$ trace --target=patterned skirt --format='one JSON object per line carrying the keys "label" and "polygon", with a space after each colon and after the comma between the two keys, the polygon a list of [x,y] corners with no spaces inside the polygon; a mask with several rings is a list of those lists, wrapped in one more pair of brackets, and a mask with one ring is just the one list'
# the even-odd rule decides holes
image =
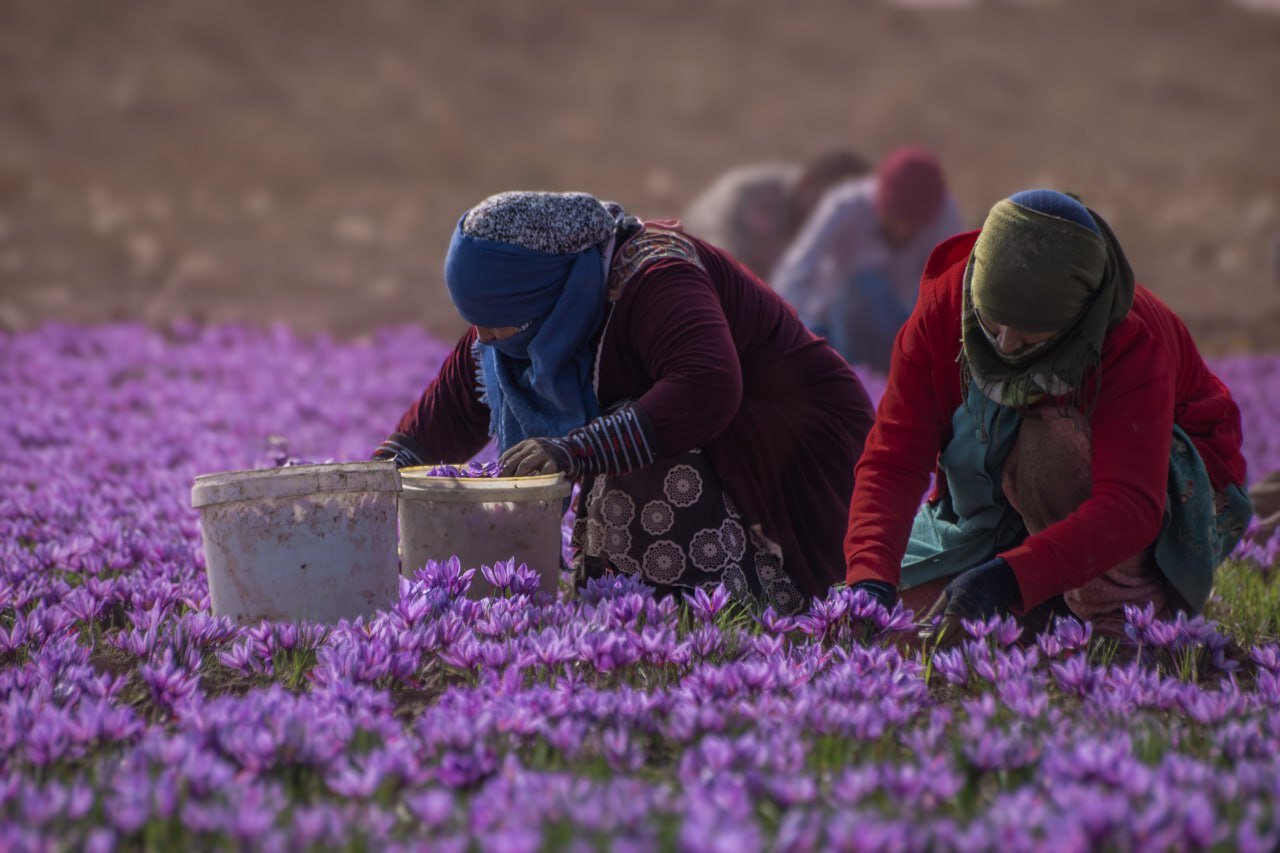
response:
{"label": "patterned skirt", "polygon": [[781,614],[798,612],[805,600],[785,571],[782,549],[741,516],[706,454],[697,449],[676,457],[658,460],[653,466],[622,475],[590,477],[583,482],[572,535],[574,581],[581,586],[587,579],[615,572],[637,575],[666,593],[724,584],[736,600],[770,605]]}

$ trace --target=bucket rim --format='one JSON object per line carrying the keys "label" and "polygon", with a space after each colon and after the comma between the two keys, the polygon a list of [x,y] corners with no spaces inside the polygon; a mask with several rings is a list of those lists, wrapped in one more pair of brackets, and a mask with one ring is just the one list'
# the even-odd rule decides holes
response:
{"label": "bucket rim", "polygon": [[201,474],[196,477],[192,489],[192,507],[197,508],[238,501],[298,497],[305,495],[344,492],[399,492],[400,478],[393,461],[370,461],[308,464],[277,468],[245,469]]}
{"label": "bucket rim", "polygon": [[426,472],[437,467],[436,465],[408,467],[400,470],[402,487],[401,498],[455,501],[502,501],[505,497],[528,501],[567,497],[572,491],[573,483],[561,473],[516,477],[468,477],[428,476]]}

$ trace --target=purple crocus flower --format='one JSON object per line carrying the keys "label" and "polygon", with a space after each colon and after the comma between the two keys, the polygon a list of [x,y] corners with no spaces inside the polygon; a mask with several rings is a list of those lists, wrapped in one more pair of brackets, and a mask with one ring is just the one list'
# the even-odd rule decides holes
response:
{"label": "purple crocus flower", "polygon": [[723,584],[718,584],[709,594],[705,588],[698,587],[692,595],[686,595],[685,599],[695,617],[704,624],[709,624],[713,622],[718,614],[727,606],[731,599],[729,591]]}
{"label": "purple crocus flower", "polygon": [[[188,325],[163,333],[135,326],[59,327],[0,334],[0,400],[14,427],[0,434],[0,835],[15,849],[136,846],[158,828],[178,846],[232,845],[265,850],[367,846],[382,849],[663,849],[683,844],[694,849],[1132,849],[1275,848],[1280,722],[1280,646],[1258,645],[1243,665],[1223,630],[1202,616],[1157,622],[1151,609],[1129,613],[1131,637],[1143,655],[1094,644],[1089,624],[1065,618],[1030,644],[1009,619],[982,624],[954,650],[933,653],[889,635],[912,628],[900,605],[889,611],[849,589],[835,590],[797,618],[765,612],[721,628],[730,602],[721,589],[660,598],[635,575],[591,581],[582,596],[550,596],[518,559],[488,568],[501,593],[479,601],[468,597],[474,573],[453,560],[407,569],[388,611],[325,629],[303,623],[265,623],[241,629],[211,615],[198,513],[189,507],[190,481],[198,472],[270,464],[272,457],[363,459],[423,379],[395,367],[411,361],[432,370],[451,349],[414,329],[384,330],[356,344],[269,330]],[[1242,409],[1251,471],[1280,469],[1274,423],[1280,359],[1218,361]],[[1276,561],[1280,537],[1265,539],[1255,525],[1236,559]]]}

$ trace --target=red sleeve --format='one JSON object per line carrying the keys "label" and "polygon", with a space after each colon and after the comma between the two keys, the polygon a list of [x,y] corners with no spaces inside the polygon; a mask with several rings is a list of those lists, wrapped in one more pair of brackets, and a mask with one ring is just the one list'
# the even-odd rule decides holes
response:
{"label": "red sleeve", "polygon": [[1178,352],[1179,373],[1174,421],[1186,431],[1201,454],[1214,489],[1220,492],[1232,484],[1241,485],[1246,482],[1246,461],[1241,451],[1243,435],[1240,411],[1227,386],[1209,370],[1184,322],[1144,287],[1139,293],[1140,303],[1150,303],[1169,329],[1166,338]]}
{"label": "red sleeve", "polygon": [[955,364],[937,365],[930,342],[958,340],[957,330],[948,331],[945,315],[932,291],[928,297],[923,292],[914,311],[895,339],[887,384],[876,413],[876,418],[856,470],[845,549],[848,583],[874,579],[898,586],[901,574],[901,563],[919,505],[949,427],[951,411],[942,412],[934,390],[934,370],[955,368]]}
{"label": "red sleeve", "polygon": [[1176,377],[1171,356],[1164,347],[1151,338],[1132,338],[1103,360],[1101,390],[1092,418],[1092,495],[1067,518],[1026,539],[1022,545],[1003,554],[1018,579],[1025,609],[1033,608],[1053,596],[1081,586],[1152,544],[1160,532],[1164,510],[1172,435]]}
{"label": "red sleeve", "polygon": [[477,337],[473,327],[464,335],[444,362],[437,376],[426,389],[417,402],[406,411],[397,424],[396,431],[405,434],[415,441],[427,464],[442,462],[456,463],[468,460],[481,450],[488,441],[490,411],[480,400],[476,372],[476,364],[472,349]]}
{"label": "red sleeve", "polygon": [[742,403],[743,382],[739,358],[719,296],[707,273],[686,262],[656,262],[627,287],[637,288],[624,321],[628,345],[636,354],[654,385],[635,402],[649,418],[662,456],[673,456],[701,446],[728,427]]}

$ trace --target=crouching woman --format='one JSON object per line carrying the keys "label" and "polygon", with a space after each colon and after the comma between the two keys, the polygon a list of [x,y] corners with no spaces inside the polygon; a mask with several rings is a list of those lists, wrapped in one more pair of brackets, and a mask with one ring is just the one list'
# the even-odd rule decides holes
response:
{"label": "crouching woman", "polygon": [[586,194],[502,193],[479,204],[461,217],[444,263],[446,284],[460,315],[473,325],[376,455],[405,465],[469,459],[493,436],[499,448],[504,476],[562,472],[582,484],[574,533],[577,580],[612,571],[634,574],[659,587],[690,588],[723,582],[733,592],[790,613],[840,579],[842,543],[854,473],[874,412],[858,379],[833,349],[807,331],[783,301],[725,252],[684,234],[675,223],[644,223]]}
{"label": "crouching woman", "polygon": [[[1069,611],[1107,634],[1123,630],[1123,606],[1153,604],[1158,615],[1200,610],[1208,598],[1215,568],[1240,538],[1252,508],[1241,488],[1245,475],[1239,412],[1227,389],[1207,368],[1183,323],[1155,296],[1138,284],[1116,238],[1102,218],[1066,194],[1036,189],[1015,195],[993,206],[980,232],[956,236],[937,247],[925,270],[917,307],[895,342],[888,384],[859,466],[845,545],[848,581],[901,586],[904,602],[919,612],[931,602],[949,624],[967,618]],[[918,502],[936,468],[936,486],[923,508]]]}

